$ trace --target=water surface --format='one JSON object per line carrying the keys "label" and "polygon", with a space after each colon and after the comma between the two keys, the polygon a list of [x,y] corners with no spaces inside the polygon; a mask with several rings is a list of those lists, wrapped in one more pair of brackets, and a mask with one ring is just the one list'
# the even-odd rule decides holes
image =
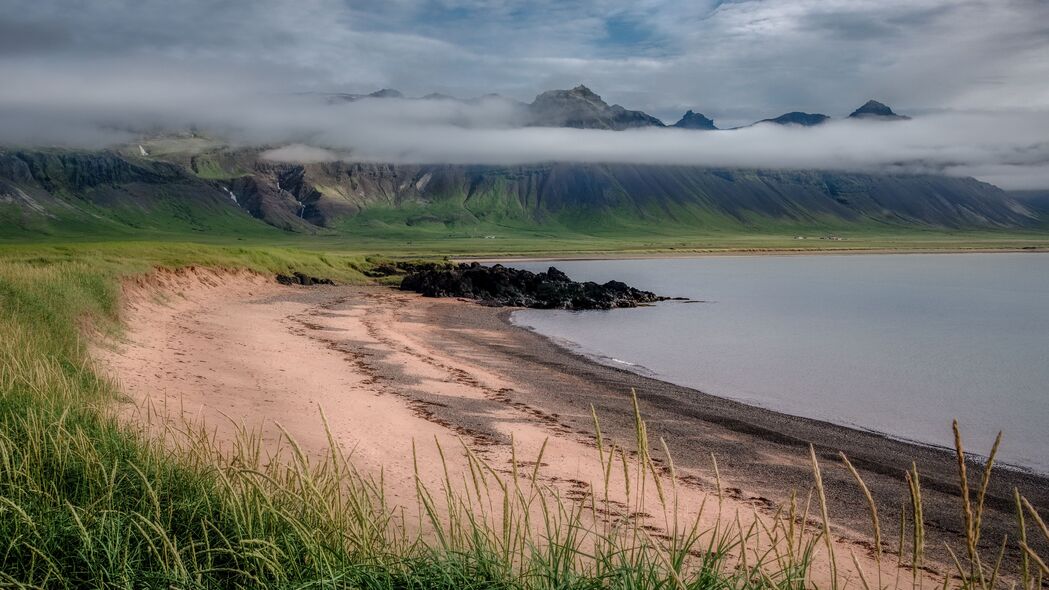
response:
{"label": "water surface", "polygon": [[617,280],[665,295],[690,297],[706,303],[665,302],[649,308],[582,312],[526,310],[514,313],[514,321],[576,348],[607,363],[647,373],[670,382],[795,415],[822,419],[928,444],[951,445],[951,418],[959,419],[970,450],[986,453],[998,430],[1006,431],[999,457],[1015,465],[1049,474],[1049,254],[999,254],[752,256],[679,259],[577,261],[512,264],[537,271],[554,264],[577,280]]}

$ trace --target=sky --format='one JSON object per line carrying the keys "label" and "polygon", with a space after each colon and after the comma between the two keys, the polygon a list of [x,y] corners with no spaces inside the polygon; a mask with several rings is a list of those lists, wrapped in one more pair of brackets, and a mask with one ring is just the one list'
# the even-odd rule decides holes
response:
{"label": "sky", "polygon": [[[871,98],[890,104],[898,112],[940,122],[909,125],[877,148],[892,151],[939,144],[936,137],[914,137],[918,131],[972,143],[973,156],[915,153],[917,165],[974,174],[1017,188],[1041,188],[1049,179],[1049,3],[1044,0],[530,0],[224,0],[5,0],[0,20],[0,141],[81,144],[120,139],[126,120],[140,126],[209,125],[236,128],[240,138],[279,143],[315,143],[322,132],[327,144],[313,146],[370,157],[404,154],[408,147],[362,145],[365,136],[382,135],[381,127],[342,138],[323,126],[332,114],[285,100],[290,92],[367,92],[389,87],[413,97],[435,92],[468,98],[494,92],[526,102],[544,90],[585,84],[608,100],[673,122],[688,108],[705,114],[725,128],[798,110],[842,117]],[[404,116],[430,136],[463,131],[459,121],[403,104],[406,114],[388,118],[409,144],[417,138],[404,128]],[[498,108],[486,107],[475,113],[458,113],[474,126],[500,128]],[[963,134],[959,138],[955,125],[995,130],[992,120],[1019,136]],[[349,109],[333,127],[349,126],[369,109]],[[694,149],[692,163],[707,164],[717,145]],[[501,129],[505,141],[520,141],[519,130]],[[604,141],[568,134],[584,147]],[[526,157],[496,149],[511,161],[534,158]],[[533,145],[556,144],[557,133]],[[628,145],[614,156],[630,160]],[[639,148],[633,159],[649,159]],[[829,144],[817,155],[834,154]]]}

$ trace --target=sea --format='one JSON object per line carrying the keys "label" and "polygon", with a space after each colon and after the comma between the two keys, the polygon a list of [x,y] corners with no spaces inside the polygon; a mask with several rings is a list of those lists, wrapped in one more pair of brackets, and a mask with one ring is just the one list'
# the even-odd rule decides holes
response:
{"label": "sea", "polygon": [[1004,432],[998,460],[1013,467],[1049,475],[1049,253],[964,254],[893,254],[720,256],[684,258],[512,262],[505,265],[537,271],[554,265],[576,280],[621,280],[631,286],[691,301],[667,301],[648,307],[602,311],[521,310],[514,313],[512,320],[598,361],[712,394],[789,414],[818,419],[928,445],[953,446],[952,419],[959,422],[967,450],[986,456],[998,431]]}

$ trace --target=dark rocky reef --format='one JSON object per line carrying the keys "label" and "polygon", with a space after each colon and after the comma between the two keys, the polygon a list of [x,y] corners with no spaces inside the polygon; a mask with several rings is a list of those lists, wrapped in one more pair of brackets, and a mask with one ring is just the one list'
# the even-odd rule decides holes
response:
{"label": "dark rocky reef", "polygon": [[315,277],[299,272],[293,272],[289,275],[281,274],[276,275],[277,282],[284,285],[301,285],[305,286],[322,285],[333,285],[337,284],[332,279]]}
{"label": "dark rocky reef", "polygon": [[626,308],[669,299],[650,292],[636,289],[618,281],[610,281],[603,284],[573,281],[563,272],[553,267],[539,273],[505,267],[501,265],[485,266],[475,263],[430,268],[409,274],[402,281],[399,289],[417,292],[429,297],[460,297],[479,300],[484,305],[576,310]]}

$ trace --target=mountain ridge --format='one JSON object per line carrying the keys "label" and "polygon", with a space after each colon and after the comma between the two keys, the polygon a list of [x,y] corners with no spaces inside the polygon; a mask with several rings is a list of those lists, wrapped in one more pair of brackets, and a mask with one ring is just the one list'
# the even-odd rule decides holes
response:
{"label": "mountain ridge", "polygon": [[819,113],[809,113],[793,111],[774,118],[761,120],[753,124],[770,123],[781,125],[794,125],[808,127],[819,125],[831,119],[829,116]]}
{"label": "mountain ridge", "polygon": [[[416,98],[409,98],[399,91],[386,88],[367,94],[329,94],[330,100],[353,102],[365,99],[445,100],[474,104],[484,100],[503,100],[520,108],[528,115],[527,124],[531,126],[543,126],[591,129],[621,130],[648,127],[669,127],[700,130],[719,130],[711,119],[689,108],[674,125],[668,125],[658,118],[639,110],[631,110],[618,104],[609,105],[603,98],[582,83],[573,88],[548,90],[537,95],[531,103],[525,103],[496,94],[487,94],[473,99],[463,99],[436,92]],[[812,127],[828,121],[833,117],[820,113],[792,111],[773,118],[762,119],[733,129],[748,127],[763,123]],[[886,104],[871,99],[852,112],[845,118],[889,121],[911,119],[896,113]]]}
{"label": "mountain ridge", "polygon": [[1045,219],[997,187],[971,179],[930,175],[870,174],[805,170],[754,170],[662,165],[552,164],[520,166],[412,165],[350,163],[286,164],[259,159],[260,150],[218,150],[201,154],[175,156],[165,161],[110,151],[0,150],[0,224],[45,231],[76,223],[133,230],[169,221],[198,231],[239,230],[259,221],[282,230],[302,233],[347,232],[368,225],[450,227],[505,223],[530,227],[570,227],[583,231],[604,227],[691,228],[690,232],[729,227],[750,231],[765,228],[871,227],[983,229],[1037,228]]}
{"label": "mountain ridge", "polygon": [[[48,231],[54,228],[88,226],[123,230],[169,225],[200,231],[249,230],[260,222],[277,229],[305,233],[340,231],[370,223],[384,227],[433,227],[510,223],[539,228],[550,224],[583,229],[615,225],[658,229],[669,224],[684,231],[723,226],[741,229],[884,226],[912,228],[1001,229],[1043,227],[1048,214],[1040,200],[1019,200],[984,182],[936,175],[732,168],[684,165],[547,163],[548,164],[501,166],[356,163],[347,160],[303,165],[266,159],[267,146],[233,148],[192,133],[148,139],[122,150],[0,149],[0,234],[4,225]],[[528,115],[521,124],[607,130],[668,127],[662,121],[641,111],[610,105],[585,85],[542,93],[531,104],[515,103]],[[328,100],[460,100],[434,94],[414,99],[388,88],[367,95],[343,95]],[[758,122],[766,124],[812,126],[827,122],[826,114],[794,112]],[[714,121],[690,109],[671,127],[693,131],[718,131]],[[899,117],[886,105],[873,100],[854,111],[853,118],[895,120]],[[510,100],[494,95],[471,100]]]}

